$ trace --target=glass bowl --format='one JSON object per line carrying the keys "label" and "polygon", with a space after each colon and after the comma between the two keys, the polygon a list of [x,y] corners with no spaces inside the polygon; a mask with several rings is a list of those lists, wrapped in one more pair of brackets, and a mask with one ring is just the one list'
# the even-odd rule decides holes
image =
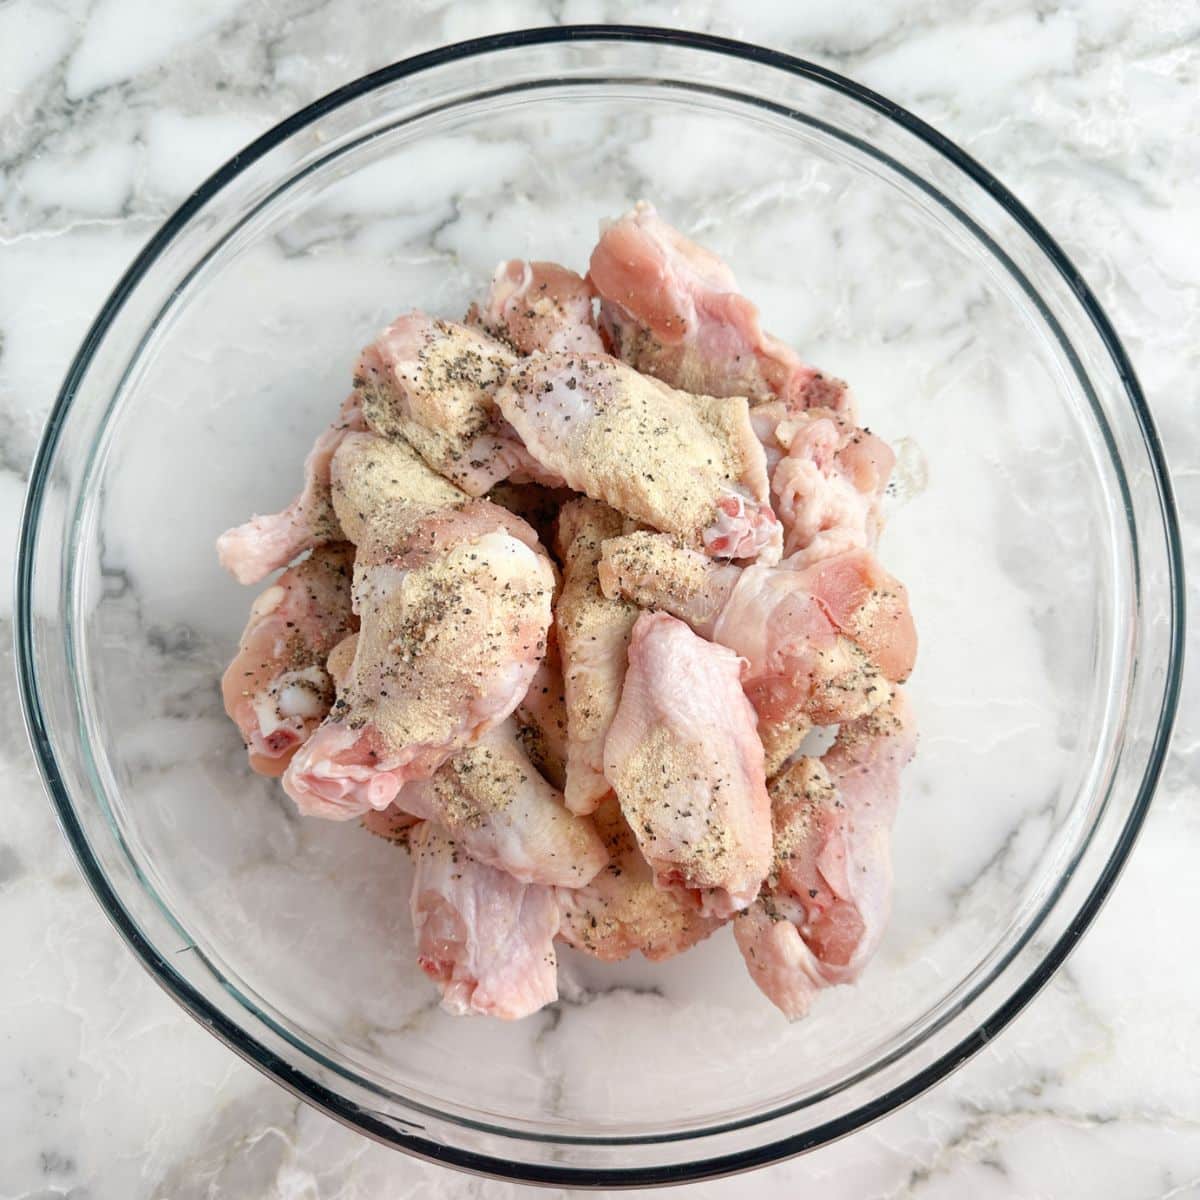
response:
{"label": "glass bowl", "polygon": [[[822,68],[751,46],[672,31],[607,27],[530,31],[449,47],[376,72],[315,103],[252,144],[193,194],[131,266],[90,331],[59,395],[32,476],[18,567],[18,652],[28,724],[61,824],[102,906],[151,972],[205,1026],[278,1082],[367,1136],[461,1168],[537,1182],[603,1186],[683,1181],[757,1166],[845,1135],[921,1092],[995,1035],[1045,982],[1093,917],[1128,855],[1161,766],[1179,684],[1182,619],[1178,536],[1160,447],[1128,360],[1096,301],[1052,240],[1002,185],[939,134],[888,101]],[[563,952],[561,1002],[518,1024],[447,1017],[412,959],[405,855],[354,826],[300,819],[274,783],[252,776],[217,689],[252,599],[217,567],[213,538],[251,512],[277,508],[297,489],[301,456],[347,392],[356,351],[405,307],[458,315],[504,256],[553,258],[581,268],[602,219],[642,198],[728,259],[774,332],[855,387],[868,424],[900,445],[900,486],[880,555],[908,585],[923,641],[911,692],[922,733],[894,837],[895,908],[884,946],[858,986],[824,992],[809,1019],[789,1025],[750,984],[727,930],[671,963],[600,965]]]}

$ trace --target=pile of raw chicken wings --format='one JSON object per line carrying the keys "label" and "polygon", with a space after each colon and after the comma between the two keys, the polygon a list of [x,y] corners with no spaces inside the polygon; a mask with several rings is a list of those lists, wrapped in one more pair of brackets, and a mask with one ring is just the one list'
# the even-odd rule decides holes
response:
{"label": "pile of raw chicken wings", "polygon": [[[905,590],[874,556],[894,453],[856,421],[851,392],[764,331],[726,264],[641,206],[604,227],[584,277],[551,262],[505,262],[461,324],[412,311],[398,318],[357,360],[350,397],[307,457],[303,491],[283,513],[254,518],[219,538],[220,561],[245,585],[287,568],[257,599],[222,691],[257,772],[276,777],[304,815],[349,820],[409,848],[415,868],[410,902],[419,962],[451,1011],[518,1019],[557,999],[556,939],[600,960],[674,957],[729,922],[753,981],[789,1019],[804,1015],[818,989],[854,980],[878,944],[890,905],[889,833],[916,732],[901,685],[912,671],[917,641]],[[824,737],[824,754],[803,753]]]}

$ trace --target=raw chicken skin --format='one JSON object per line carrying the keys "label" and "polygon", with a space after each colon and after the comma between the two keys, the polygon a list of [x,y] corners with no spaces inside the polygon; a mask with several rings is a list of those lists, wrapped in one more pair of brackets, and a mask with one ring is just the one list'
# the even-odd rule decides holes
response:
{"label": "raw chicken skin", "polygon": [[396,319],[360,357],[355,372],[355,386],[361,396],[363,416],[368,427],[385,437],[402,438],[413,446],[429,466],[472,496],[480,496],[498,482],[522,470],[538,481],[558,482],[543,475],[537,463],[532,461],[495,406],[494,393],[516,361],[510,349],[481,331],[414,311]]}
{"label": "raw chicken skin", "polygon": [[352,394],[342,405],[338,419],[318,437],[304,464],[304,485],[300,494],[287,508],[276,514],[252,517],[250,521],[226,531],[217,540],[218,557],[222,565],[242,584],[256,584],[273,571],[287,565],[307,549],[345,538],[336,518],[330,498],[330,465],[334,454],[347,434],[363,427],[357,395]]}
{"label": "raw chicken skin", "polygon": [[713,556],[778,561],[783,532],[769,505],[764,452],[750,424],[747,403],[739,398],[724,399],[680,393],[604,355],[535,355],[516,366],[495,396],[503,413],[545,471],[561,476],[571,487],[657,529],[670,532]]}
{"label": "raw chicken skin", "polygon": [[778,769],[813,725],[835,724],[867,714],[888,696],[887,682],[902,682],[911,671],[916,654],[916,636],[904,586],[886,573],[868,551],[855,551],[822,560],[805,570],[790,570],[785,566],[719,566],[661,536],[637,534],[605,542],[599,574],[604,592],[657,606],[688,621],[705,636],[731,648],[747,662],[741,684],[756,711],[769,774]]}
{"label": "raw chicken skin", "polygon": [[741,294],[731,270],[719,257],[685,237],[661,219],[650,204],[640,203],[629,213],[604,227],[590,260],[589,278],[601,297],[600,327],[613,353],[636,368],[684,391],[722,396],[745,396],[753,403],[779,398],[798,408],[827,407],[845,413],[853,404],[844,383],[830,378],[803,362],[793,350],[761,330],[757,308]]}
{"label": "raw chicken skin", "polygon": [[647,960],[658,961],[673,957],[707,937],[724,922],[700,914],[689,900],[655,886],[653,873],[646,862],[614,796],[609,796],[596,810],[593,821],[610,855],[606,867],[585,887],[557,891],[561,916],[560,940],[602,961],[620,960],[639,950]]}
{"label": "raw chicken skin", "polygon": [[567,717],[566,805],[575,813],[591,814],[612,789],[604,773],[604,745],[620,699],[631,632],[639,614],[636,605],[625,600],[607,598],[600,589],[597,570],[603,540],[629,532],[633,524],[616,511],[597,501],[578,499],[565,506],[559,516],[557,547],[564,569],[564,583],[555,615],[563,666],[564,697]]}
{"label": "raw chicken skin", "polygon": [[371,432],[352,432],[344,438],[330,465],[330,489],[333,508],[346,537],[366,554],[376,556],[405,544],[412,532],[435,514],[464,509],[472,502],[467,494],[431,469],[404,440],[384,438]]}
{"label": "raw chicken skin", "polygon": [[553,353],[563,352],[600,353],[604,348],[595,324],[592,290],[588,282],[576,273],[553,262],[510,260],[497,266],[487,299],[482,307],[473,306],[467,318],[469,324],[477,324],[492,336],[509,345],[521,356],[539,351]]}
{"label": "raw chicken skin", "polygon": [[643,613],[634,625],[621,700],[605,745],[605,771],[658,886],[693,898],[702,916],[727,917],[751,904],[771,862],[770,806],[765,785],[763,750],[755,729],[755,714],[740,688],[742,661],[727,648],[702,639],[683,622],[664,613]]}
{"label": "raw chicken skin", "polygon": [[783,402],[777,401],[751,408],[750,418],[766,452],[774,508],[784,527],[784,555],[791,556],[801,552],[804,565],[846,550],[875,547],[882,524],[880,502],[895,462],[895,455],[884,441],[829,409],[817,409],[790,413]]}
{"label": "raw chicken skin", "polygon": [[917,636],[905,586],[884,569],[872,551],[858,549],[824,558],[806,567],[800,567],[801,558],[794,557],[779,565],[780,572],[790,568],[800,577],[799,586],[815,597],[840,633],[852,639],[891,683],[906,682],[914,667],[917,649]]}
{"label": "raw chicken skin", "polygon": [[588,883],[609,859],[603,843],[591,823],[567,812],[561,794],[537,772],[518,742],[514,722],[510,719],[482,736],[477,744],[456,753],[427,780],[415,780],[404,785],[395,802],[397,807],[444,829],[474,860],[506,872],[520,882],[575,887]]}
{"label": "raw chicken skin", "polygon": [[488,1015],[511,1021],[530,1015],[557,999],[557,966],[553,940],[560,924],[554,889],[534,884],[523,884],[497,869],[476,862],[445,832],[431,822],[424,822],[411,834],[410,843],[415,868],[410,902],[420,968],[440,987],[443,1009],[455,1015]]}
{"label": "raw chicken skin", "polygon": [[792,1020],[805,1015],[818,988],[854,981],[878,946],[889,915],[891,885],[890,832],[899,798],[900,773],[915,751],[915,733],[907,701],[898,690],[887,702],[868,716],[846,724],[824,759],[800,758],[771,783],[775,863],[757,902],[734,923],[735,936],[753,978],[764,993]]}
{"label": "raw chicken skin", "polygon": [[605,539],[597,569],[598,582],[606,598],[624,597],[643,608],[660,608],[685,621],[702,636],[711,640],[716,622],[742,575],[743,568],[731,563],[719,563],[696,551],[678,545],[665,535],[643,531]]}
{"label": "raw chicken skin", "polygon": [[326,716],[334,699],[334,684],[325,668],[326,655],[357,624],[351,609],[352,547],[341,543],[317,548],[309,558],[287,571],[256,599],[236,655],[221,680],[225,711],[238,727],[247,746],[251,768],[262,775],[279,776],[295,752]]}
{"label": "raw chicken skin", "polygon": [[[516,716],[485,734],[478,743],[449,758],[429,779],[407,783],[387,809],[367,812],[362,821],[367,830],[392,841],[406,845],[411,827],[419,820],[432,820],[448,831],[475,860],[505,871],[521,881],[573,888],[588,882],[608,860],[608,852],[592,825],[565,810],[561,793],[542,777],[523,747]],[[345,685],[357,646],[356,633],[339,642],[329,656],[325,667],[339,689]]]}
{"label": "raw chicken skin", "polygon": [[535,535],[525,526],[526,541],[511,532],[518,519],[486,501],[475,501],[466,509],[435,514],[410,533],[404,545],[370,555],[360,549],[354,571],[354,606],[362,625],[352,665],[330,715],[293,760],[282,782],[303,813],[344,820],[393,803],[405,782],[429,777],[448,757],[474,742],[516,709],[545,651],[555,580],[549,560],[530,547]]}

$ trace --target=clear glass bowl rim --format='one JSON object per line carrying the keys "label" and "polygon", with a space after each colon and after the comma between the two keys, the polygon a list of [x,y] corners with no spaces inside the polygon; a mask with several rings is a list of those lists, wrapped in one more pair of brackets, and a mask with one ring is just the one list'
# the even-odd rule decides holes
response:
{"label": "clear glass bowl rim", "polygon": [[[610,24],[543,27],[480,37],[428,51],[371,72],[309,104],[252,142],[202,183],[149,240],[111,292],[80,345],[49,415],[31,471],[20,527],[17,559],[14,637],[20,695],[27,732],[44,785],[83,876],[112,925],[162,989],[239,1056],[302,1099],[351,1128],[397,1149],[469,1172],[548,1186],[621,1187],[677,1184],[754,1169],[836,1140],[906,1104],[956,1069],[992,1040],[1048,982],[1094,919],[1119,876],[1143,824],[1167,754],[1182,683],[1185,613],[1182,554],[1178,521],[1165,455],[1133,366],[1102,307],[1064,251],[1012,192],[951,140],[901,106],[846,77],[808,60],[735,39],[661,27]],[[514,48],[586,41],[667,44],[766,65],[821,84],[890,119],[937,151],[995,199],[1042,251],[1082,306],[1116,367],[1145,445],[1158,497],[1170,579],[1170,638],[1161,707],[1144,774],[1115,848],[1078,912],[1029,977],[993,1014],[930,1065],[872,1102],[824,1125],[733,1154],[674,1165],[583,1171],[575,1167],[521,1163],[412,1137],[373,1116],[288,1063],[217,1010],[161,957],[124,908],[90,849],[58,769],[39,697],[33,642],[33,551],[53,454],[76,391],[112,321],[142,277],[195,213],[248,167],[297,132],[354,99],[439,65]]]}

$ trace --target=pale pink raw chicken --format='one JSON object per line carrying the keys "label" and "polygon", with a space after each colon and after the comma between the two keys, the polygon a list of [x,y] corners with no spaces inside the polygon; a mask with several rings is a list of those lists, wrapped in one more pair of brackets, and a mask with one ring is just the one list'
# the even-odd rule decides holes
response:
{"label": "pale pink raw chicken", "polygon": [[309,558],[285,572],[255,600],[236,655],[221,679],[225,710],[238,727],[248,750],[250,767],[262,775],[279,776],[295,752],[326,716],[334,699],[334,685],[325,665],[326,656],[357,624],[351,608],[352,546],[339,543],[315,549]]}
{"label": "pale pink raw chicken", "polygon": [[363,554],[372,557],[400,551],[410,543],[413,532],[438,514],[467,509],[474,502],[460,489],[430,468],[405,440],[384,437],[369,431],[347,433],[334,455],[330,467],[330,492],[335,514],[347,540],[355,544]]}
{"label": "pale pink raw chicken", "polygon": [[[478,743],[451,756],[429,779],[408,782],[390,806],[382,811],[370,810],[362,820],[369,832],[405,845],[412,825],[423,819],[433,820],[453,836],[475,860],[506,871],[518,880],[572,888],[587,883],[608,860],[608,852],[593,826],[565,810],[561,792],[542,777],[526,749],[516,715],[482,736]],[[351,635],[338,644],[330,654],[325,666],[337,687],[344,687],[357,647],[357,635]],[[536,687],[541,668],[530,687]]]}
{"label": "pale pink raw chicken", "polygon": [[597,570],[603,541],[630,531],[634,524],[606,504],[580,497],[564,506],[559,516],[556,546],[563,569],[563,585],[556,610],[556,627],[562,655],[564,698],[567,719],[566,804],[574,813],[591,814],[612,789],[604,773],[604,745],[620,700],[631,632],[639,613],[635,605],[623,599],[606,597],[600,588]]}
{"label": "pale pink raw chicken", "polygon": [[394,804],[417,817],[437,822],[476,861],[504,871],[519,881],[575,888],[589,882],[609,859],[594,825],[566,810],[561,793],[540,775],[520,746],[514,722],[510,719],[483,735],[476,744],[459,751],[427,779],[406,783]]}
{"label": "pale pink raw chicken", "polygon": [[534,532],[503,509],[479,499],[464,508],[444,510],[416,524],[399,547],[373,541],[360,548],[355,566],[354,605],[362,626],[353,662],[330,716],[299,751],[284,777],[284,788],[305,814],[345,820],[392,804],[407,781],[429,777],[449,756],[473,743],[510,714],[521,700],[545,651],[555,580],[549,560],[537,550]]}
{"label": "pale pink raw chicken", "polygon": [[576,273],[553,262],[510,260],[497,266],[487,299],[482,306],[472,306],[467,323],[477,324],[494,337],[505,342],[522,356],[537,352],[604,352],[604,347],[596,327],[593,309],[593,293],[587,281]]}
{"label": "pale pink raw chicken", "polygon": [[318,437],[304,464],[304,485],[300,495],[279,513],[252,517],[250,521],[226,531],[217,540],[218,557],[222,565],[242,584],[252,584],[260,581],[273,571],[287,565],[307,549],[344,538],[333,509],[330,494],[330,467],[333,456],[347,434],[363,427],[357,395],[352,394],[342,405],[338,419]]}
{"label": "pale pink raw chicken", "polygon": [[623,595],[640,605],[655,605],[689,622],[699,633],[733,649],[748,663],[741,683],[756,710],[770,774],[780,767],[811,726],[833,724],[863,716],[886,698],[890,683],[905,680],[913,667],[917,638],[903,585],[886,573],[868,551],[853,551],[822,560],[804,571],[754,564],[747,568],[717,564],[658,535],[637,532],[605,543],[598,573],[606,595]]}
{"label": "pale pink raw chicken", "polygon": [[510,349],[478,329],[432,317],[415,310],[396,319],[361,355],[355,370],[355,386],[361,397],[363,418],[370,428],[383,436],[405,438],[430,467],[474,497],[515,473],[541,482],[556,483],[529,455],[495,406],[495,392],[517,360]]}
{"label": "pale pink raw chicken", "polygon": [[608,863],[585,887],[557,890],[561,917],[560,940],[602,961],[622,960],[638,950],[650,961],[659,961],[675,956],[712,934],[724,921],[701,915],[690,898],[659,888],[615,797],[610,794],[598,807],[592,819],[608,851]]}
{"label": "pale pink raw chicken", "polygon": [[685,391],[722,396],[745,396],[753,403],[779,398],[796,407],[826,407],[849,412],[852,402],[844,384],[807,365],[794,351],[762,330],[757,309],[739,290],[731,269],[716,255],[691,241],[660,218],[652,206],[640,202],[630,213],[605,225],[590,260],[589,278],[601,297],[600,325],[612,352],[638,369]]}
{"label": "pale pink raw chicken", "polygon": [[716,557],[778,561],[783,531],[770,507],[763,449],[751,426],[745,399],[687,395],[642,375],[617,360],[598,354],[553,354],[522,359],[496,394],[497,403],[531,454],[547,472],[560,476],[568,485],[638,521],[670,533]]}
{"label": "pale pink raw chicken", "polygon": [[665,613],[643,613],[634,625],[621,700],[607,737],[604,759],[606,773],[658,886],[693,899],[702,915],[722,918],[748,906],[756,895],[771,860],[770,806],[765,785],[763,749],[756,732],[755,713],[741,690],[742,661],[728,648],[702,639],[683,622]]}
{"label": "pale pink raw chicken", "polygon": [[766,453],[773,505],[784,527],[784,555],[798,555],[805,565],[846,550],[875,547],[882,524],[880,503],[896,458],[886,442],[830,409],[791,410],[780,400],[753,407],[749,415]]}
{"label": "pale pink raw chicken", "polygon": [[557,965],[553,941],[560,922],[554,889],[536,884],[522,884],[506,873],[474,861],[457,842],[432,822],[423,822],[410,836],[414,873],[410,904],[420,968],[440,987],[443,1008],[454,1015],[488,1015],[511,1021],[530,1015],[557,999]]}
{"label": "pale pink raw chicken", "polygon": [[771,783],[775,863],[756,903],[734,922],[735,937],[753,978],[763,992],[792,1020],[805,1015],[818,988],[855,981],[877,948],[889,916],[891,888],[890,832],[899,798],[900,774],[915,749],[915,732],[907,701],[897,689],[889,701],[864,718],[846,724],[824,759],[800,758]]}

